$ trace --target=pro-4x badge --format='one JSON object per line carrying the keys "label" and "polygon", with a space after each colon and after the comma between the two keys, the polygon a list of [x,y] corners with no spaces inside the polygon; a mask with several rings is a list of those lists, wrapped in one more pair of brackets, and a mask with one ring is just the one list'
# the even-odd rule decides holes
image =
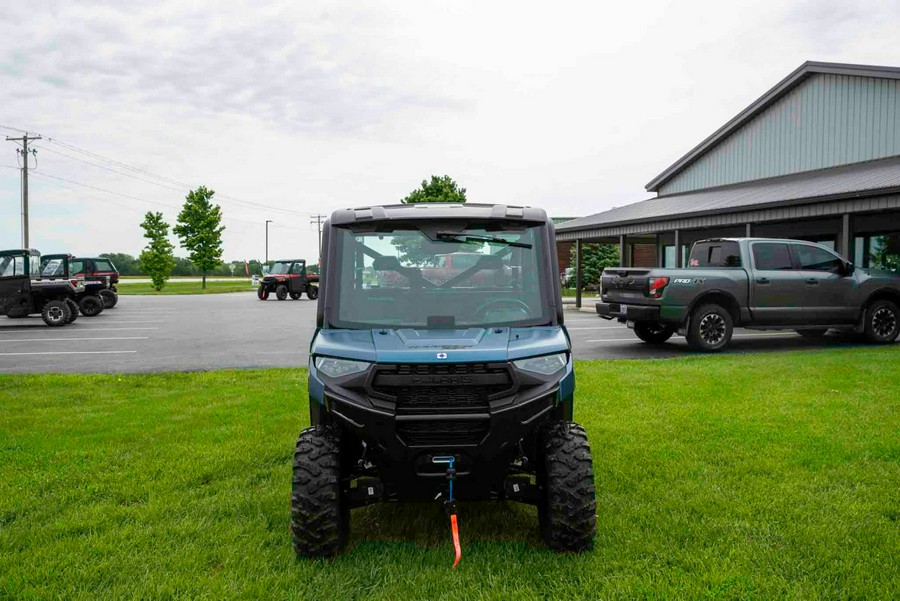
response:
{"label": "pro-4x badge", "polygon": [[447,359],[448,357],[447,353],[443,352],[440,352],[436,354],[436,358],[440,360]]}

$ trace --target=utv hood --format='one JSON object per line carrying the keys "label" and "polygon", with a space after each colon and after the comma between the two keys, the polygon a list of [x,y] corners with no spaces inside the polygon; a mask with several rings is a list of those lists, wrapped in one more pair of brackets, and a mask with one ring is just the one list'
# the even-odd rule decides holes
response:
{"label": "utv hood", "polygon": [[510,328],[506,327],[439,330],[429,329],[397,329],[381,328],[370,330],[320,330],[314,339],[311,349],[311,354],[359,360],[376,363],[503,362],[533,356],[569,350],[568,338],[561,326],[544,326],[542,327]]}

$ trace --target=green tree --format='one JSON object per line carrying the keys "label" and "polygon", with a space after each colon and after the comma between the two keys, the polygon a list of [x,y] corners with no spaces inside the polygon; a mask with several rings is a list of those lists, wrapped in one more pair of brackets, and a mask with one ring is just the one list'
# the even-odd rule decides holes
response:
{"label": "green tree", "polygon": [[188,192],[184,206],[178,216],[178,224],[173,230],[179,237],[181,246],[189,251],[190,261],[202,272],[202,288],[206,289],[206,275],[221,263],[223,250],[222,243],[222,232],[226,229],[221,224],[221,208],[210,201],[216,192],[203,186]]}
{"label": "green tree", "polygon": [[144,275],[141,269],[138,259],[129,254],[123,253],[100,253],[99,257],[109,259],[115,266],[121,275],[126,276],[131,276]]}
{"label": "green tree", "polygon": [[158,292],[164,287],[175,266],[175,261],[173,255],[174,245],[168,240],[169,224],[164,221],[161,212],[147,212],[141,226],[144,231],[144,237],[148,239],[148,243],[138,259],[142,272],[150,277],[154,287]]}
{"label": "green tree", "polygon": [[446,175],[440,177],[432,175],[431,181],[423,180],[420,187],[414,190],[400,201],[404,204],[427,203],[466,203],[466,188],[459,188],[457,183],[453,179]]}
{"label": "green tree", "polygon": [[[605,267],[615,267],[620,265],[620,255],[618,246],[609,244],[593,244],[589,243],[583,245],[583,288],[594,288],[599,286],[601,273]],[[570,265],[574,268],[576,264],[576,245],[572,245],[570,253]]]}
{"label": "green tree", "polygon": [[[466,203],[466,188],[460,188],[454,180],[446,175],[440,177],[432,175],[430,182],[424,179],[421,183],[421,187],[414,190],[400,201],[404,204],[429,203]],[[392,243],[398,250],[400,260],[406,264],[424,265],[434,255],[422,251],[422,236],[418,234],[406,236],[395,236]]]}

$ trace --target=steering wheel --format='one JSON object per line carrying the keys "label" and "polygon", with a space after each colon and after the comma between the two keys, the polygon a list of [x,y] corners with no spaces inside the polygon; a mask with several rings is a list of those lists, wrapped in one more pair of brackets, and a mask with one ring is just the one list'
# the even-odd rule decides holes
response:
{"label": "steering wheel", "polygon": [[477,309],[475,318],[482,319],[490,312],[496,310],[499,306],[506,305],[510,306],[510,310],[516,310],[520,312],[525,316],[531,316],[531,309],[523,300],[508,298],[506,299],[497,299],[489,301]]}

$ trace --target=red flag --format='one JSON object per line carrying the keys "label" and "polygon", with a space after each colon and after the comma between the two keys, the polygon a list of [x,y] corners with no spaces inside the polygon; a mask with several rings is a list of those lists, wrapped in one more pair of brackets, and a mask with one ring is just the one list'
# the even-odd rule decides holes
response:
{"label": "red flag", "polygon": [[244,263],[245,271],[245,275],[249,277],[249,268],[248,263],[245,259]]}

